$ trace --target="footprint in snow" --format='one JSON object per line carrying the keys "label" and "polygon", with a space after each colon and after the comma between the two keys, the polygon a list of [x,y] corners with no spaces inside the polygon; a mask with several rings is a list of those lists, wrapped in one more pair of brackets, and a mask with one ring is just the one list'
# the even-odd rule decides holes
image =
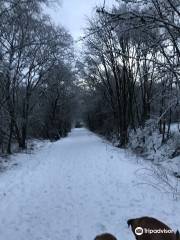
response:
{"label": "footprint in snow", "polygon": [[112,210],[110,212],[111,217],[112,215],[113,217],[116,213],[116,211]]}
{"label": "footprint in snow", "polygon": [[103,232],[107,231],[106,230],[106,226],[105,225],[101,223],[97,223],[96,226],[98,229],[99,230]]}
{"label": "footprint in snow", "polygon": [[78,234],[76,237],[76,240],[82,240],[83,239],[82,235]]}

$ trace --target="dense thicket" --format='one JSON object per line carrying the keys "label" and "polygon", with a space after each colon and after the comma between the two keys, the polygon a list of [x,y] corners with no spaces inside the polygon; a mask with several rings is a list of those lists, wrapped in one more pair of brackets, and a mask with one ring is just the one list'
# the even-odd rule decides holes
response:
{"label": "dense thicket", "polygon": [[59,138],[66,135],[70,129],[72,116],[71,111],[71,104],[73,96],[73,86],[74,76],[71,65],[72,53],[72,38],[63,27],[58,27],[53,25],[49,17],[42,13],[42,5],[49,2],[45,0],[1,0],[0,3],[0,93],[0,144],[1,150],[10,153],[12,144],[17,142],[20,148],[25,148],[27,138],[32,137],[41,137],[53,139]]}
{"label": "dense thicket", "polygon": [[147,0],[145,1],[120,1],[119,6],[109,11],[103,8],[99,8],[94,18],[89,21],[89,25],[86,30],[85,47],[84,58],[81,67],[81,77],[87,82],[86,93],[86,98],[90,99],[86,103],[85,119],[91,130],[97,131],[109,136],[116,133],[121,146],[127,145],[129,138],[129,130],[133,128],[134,132],[139,127],[143,128],[146,122],[151,119],[158,125],[160,134],[162,134],[162,142],[164,142],[170,137],[170,130],[171,122],[180,122],[180,107],[179,103],[180,97],[180,61],[180,24],[179,20],[180,14],[180,2],[177,0]]}

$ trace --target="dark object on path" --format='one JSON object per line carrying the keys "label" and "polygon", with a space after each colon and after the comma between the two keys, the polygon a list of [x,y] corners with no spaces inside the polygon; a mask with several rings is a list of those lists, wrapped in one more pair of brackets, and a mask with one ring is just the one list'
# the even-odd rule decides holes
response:
{"label": "dark object on path", "polygon": [[82,122],[78,121],[77,121],[75,125],[75,128],[82,128],[83,126]]}
{"label": "dark object on path", "polygon": [[180,178],[180,172],[174,172],[174,176],[177,178]]}
{"label": "dark object on path", "polygon": [[127,222],[128,226],[131,226],[133,232],[137,240],[180,240],[179,232],[177,230],[176,234],[171,230],[172,229],[162,222],[154,218],[148,217],[140,217],[142,218],[130,219]]}
{"label": "dark object on path", "polygon": [[117,240],[117,238],[111,234],[107,233],[106,233],[96,236],[94,240]]}
{"label": "dark object on path", "polygon": [[180,147],[176,148],[176,149],[173,153],[171,157],[172,159],[176,157],[180,156]]}

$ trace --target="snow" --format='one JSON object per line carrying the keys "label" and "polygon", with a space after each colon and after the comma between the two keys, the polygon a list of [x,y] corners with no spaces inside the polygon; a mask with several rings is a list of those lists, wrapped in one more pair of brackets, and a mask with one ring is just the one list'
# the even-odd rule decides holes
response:
{"label": "snow", "polygon": [[179,228],[180,218],[180,205],[178,201],[173,198],[172,194],[168,194],[158,190],[149,184],[141,184],[146,183],[152,179],[152,174],[144,174],[150,167],[150,163],[143,161],[139,158],[136,158],[125,150],[115,148],[109,143],[84,128],[80,129],[73,129],[68,137],[56,142],[50,143],[45,143],[43,147],[32,154],[18,154],[10,158],[16,165],[0,174],[0,235],[2,240],[61,240],[65,239],[76,240],[88,240],[93,239],[98,234],[104,232],[110,232],[120,239],[127,239],[132,240],[134,237],[127,225],[126,221],[130,218],[139,217],[145,215],[152,216],[158,218],[166,223],[174,229]]}
{"label": "snow", "polygon": [[171,125],[171,135],[169,139],[163,144],[162,143],[162,134],[159,133],[159,128],[158,128],[156,120],[155,121],[151,119],[147,121],[145,126],[143,129],[139,128],[138,128],[135,133],[132,129],[129,134],[129,142],[128,146],[129,150],[137,154],[142,157],[146,160],[152,161],[154,165],[158,165],[158,166],[162,171],[166,171],[169,174],[174,176],[175,174],[180,177],[180,156],[174,154],[178,151],[180,144],[180,133],[178,130],[178,124],[175,124],[177,123]]}
{"label": "snow", "polygon": [[179,132],[179,127],[180,127],[178,123],[174,123],[172,125],[171,123],[171,128],[170,128],[172,133],[173,132],[179,133],[180,131]]}

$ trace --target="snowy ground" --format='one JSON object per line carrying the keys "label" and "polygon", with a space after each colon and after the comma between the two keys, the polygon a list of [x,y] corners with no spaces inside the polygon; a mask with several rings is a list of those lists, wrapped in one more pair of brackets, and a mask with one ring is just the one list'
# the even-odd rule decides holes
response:
{"label": "snowy ground", "polygon": [[173,124],[171,124],[171,132],[179,132],[179,128],[180,130],[179,126],[180,128],[179,124],[175,123]]}
{"label": "snowy ground", "polygon": [[102,232],[110,232],[116,235],[119,240],[132,240],[134,238],[126,223],[128,218],[139,217],[145,215],[157,217],[168,224],[174,229],[180,228],[180,205],[178,201],[173,200],[172,195],[165,194],[148,185],[140,184],[150,181],[151,176],[141,174],[148,170],[141,170],[144,168],[150,168],[148,164],[136,158],[122,150],[112,147],[111,145],[85,129],[74,129],[69,137],[54,143],[46,143],[44,147],[32,154],[19,154],[12,157],[12,161],[19,164],[12,167],[8,170],[0,174],[0,240],[7,240],[89,240],[94,238],[94,236]]}

